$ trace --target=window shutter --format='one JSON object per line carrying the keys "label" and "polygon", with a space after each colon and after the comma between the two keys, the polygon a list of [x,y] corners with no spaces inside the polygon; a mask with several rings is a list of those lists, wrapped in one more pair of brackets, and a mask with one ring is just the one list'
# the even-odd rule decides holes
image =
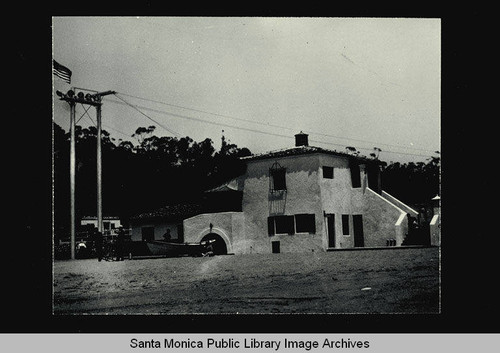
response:
{"label": "window shutter", "polygon": [[296,214],[295,217],[296,225],[296,229],[297,233],[303,233],[307,232],[311,234],[316,234],[315,215],[313,214]]}
{"label": "window shutter", "polygon": [[342,215],[342,225],[343,235],[349,235],[349,215]]}
{"label": "window shutter", "polygon": [[287,222],[288,234],[291,235],[295,234],[294,216],[287,216]]}
{"label": "window shutter", "polygon": [[351,178],[352,182],[352,186],[353,188],[357,188],[361,187],[361,182],[360,169],[359,164],[355,161],[351,160],[350,163]]}
{"label": "window shutter", "polygon": [[315,216],[316,215],[313,214],[309,215],[310,225],[311,229],[310,227],[310,232],[311,234],[315,234],[316,233],[316,229]]}
{"label": "window shutter", "polygon": [[270,236],[275,234],[274,227],[274,217],[268,217],[268,233]]}

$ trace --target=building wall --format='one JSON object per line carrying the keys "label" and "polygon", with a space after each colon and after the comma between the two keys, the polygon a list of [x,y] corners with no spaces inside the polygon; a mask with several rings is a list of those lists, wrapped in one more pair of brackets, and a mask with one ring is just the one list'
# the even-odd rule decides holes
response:
{"label": "building wall", "polygon": [[[396,245],[401,245],[408,228],[405,212],[396,205],[368,188],[367,174],[365,165],[360,165],[360,187],[353,188],[348,157],[319,154],[313,154],[253,161],[249,163],[244,182],[242,211],[245,215],[245,237],[251,247],[244,252],[272,252],[271,241],[280,241],[280,252],[302,252],[323,251],[328,248],[328,235],[325,214],[335,214],[335,248],[354,248],[354,232],[353,215],[362,215],[364,247],[374,247],[387,246],[387,239],[396,239]],[[268,235],[267,217],[275,215],[293,215],[302,213],[315,214],[316,234],[307,233],[290,235],[286,234]],[[269,190],[269,169],[276,160],[283,167],[287,168],[286,173],[287,192],[271,194]],[[323,177],[323,166],[334,167],[333,179]],[[349,234],[343,235],[342,215],[348,215]]]}
{"label": "building wall", "polygon": [[148,220],[142,221],[132,221],[131,224],[132,231],[131,234],[131,241],[142,241],[142,227],[154,227],[154,240],[164,240],[163,236],[167,231],[167,229],[171,229],[170,230],[171,239],[174,240],[178,239],[178,234],[177,223],[167,223],[166,221],[156,220],[158,221]]}
{"label": "building wall", "polygon": [[390,201],[368,188],[365,193],[365,201],[363,207],[363,224],[365,231],[365,247],[372,247],[387,246],[386,239],[396,239],[396,246],[400,246],[404,239],[405,234],[408,232],[408,219],[405,211],[399,208]]}
{"label": "building wall", "polygon": [[[361,214],[363,217],[363,231],[366,239],[366,233],[365,218],[364,214],[366,210],[364,206],[365,200],[364,196],[367,184],[366,174],[364,166],[360,166],[361,182],[360,188],[352,188],[351,173],[347,157],[324,155],[319,155],[320,168],[319,173],[319,182],[321,193],[321,206],[325,213],[335,214],[335,248],[349,248],[354,247],[353,220],[353,215]],[[343,236],[342,223],[342,215],[349,215],[349,234]],[[324,166],[329,166],[334,168],[333,179],[324,179],[322,171]],[[323,248],[328,248],[328,236],[325,223],[325,227],[323,241]]]}
{"label": "building wall", "polygon": [[[323,247],[323,217],[320,200],[320,188],[318,181],[319,160],[317,154],[314,155],[292,156],[273,159],[268,159],[249,161],[244,181],[242,204],[242,210],[245,216],[244,231],[244,240],[235,237],[235,242],[242,243],[241,252],[272,253],[271,241],[280,241],[280,252],[300,252],[321,251]],[[315,234],[304,233],[291,235],[285,234],[277,234],[269,237],[267,221],[269,216],[303,214],[315,214],[316,230]],[[286,169],[286,183],[287,191],[270,193],[269,170],[275,161]]]}

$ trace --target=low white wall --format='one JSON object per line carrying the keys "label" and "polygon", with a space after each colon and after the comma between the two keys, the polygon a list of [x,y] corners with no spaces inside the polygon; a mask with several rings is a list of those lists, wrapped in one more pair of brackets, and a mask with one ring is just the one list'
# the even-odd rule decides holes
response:
{"label": "low white wall", "polygon": [[430,225],[430,241],[432,246],[440,246],[441,244],[441,221],[440,216],[441,215],[435,214],[431,220]]}
{"label": "low white wall", "polygon": [[[201,214],[187,219],[183,221],[185,242],[199,242],[203,237],[211,232],[219,235],[225,241],[228,253],[240,253],[240,250],[238,246],[238,240],[244,238],[244,234],[241,233],[244,231],[244,217],[242,212],[223,212],[219,213],[211,213]],[[210,228],[210,224],[212,224],[212,228]]]}
{"label": "low white wall", "polygon": [[387,245],[387,239],[396,239],[396,247],[401,245],[408,230],[408,224],[407,213],[390,200],[368,188],[367,189],[364,216],[363,218],[365,230],[365,247],[379,247]]}

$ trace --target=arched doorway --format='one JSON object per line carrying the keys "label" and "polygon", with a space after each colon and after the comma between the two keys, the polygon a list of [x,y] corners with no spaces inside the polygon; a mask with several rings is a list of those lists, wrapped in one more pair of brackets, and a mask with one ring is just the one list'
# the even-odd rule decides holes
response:
{"label": "arched doorway", "polygon": [[227,247],[225,242],[221,236],[215,233],[209,233],[203,237],[201,241],[215,240],[215,241],[211,243],[214,255],[226,255],[227,253]]}

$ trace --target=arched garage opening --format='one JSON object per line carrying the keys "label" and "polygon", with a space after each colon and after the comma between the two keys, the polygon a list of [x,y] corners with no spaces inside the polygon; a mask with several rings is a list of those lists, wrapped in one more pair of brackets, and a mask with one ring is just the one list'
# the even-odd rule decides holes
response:
{"label": "arched garage opening", "polygon": [[215,233],[209,233],[202,238],[202,241],[215,240],[215,241],[211,243],[214,255],[225,255],[228,253],[226,244],[223,238],[219,235]]}

